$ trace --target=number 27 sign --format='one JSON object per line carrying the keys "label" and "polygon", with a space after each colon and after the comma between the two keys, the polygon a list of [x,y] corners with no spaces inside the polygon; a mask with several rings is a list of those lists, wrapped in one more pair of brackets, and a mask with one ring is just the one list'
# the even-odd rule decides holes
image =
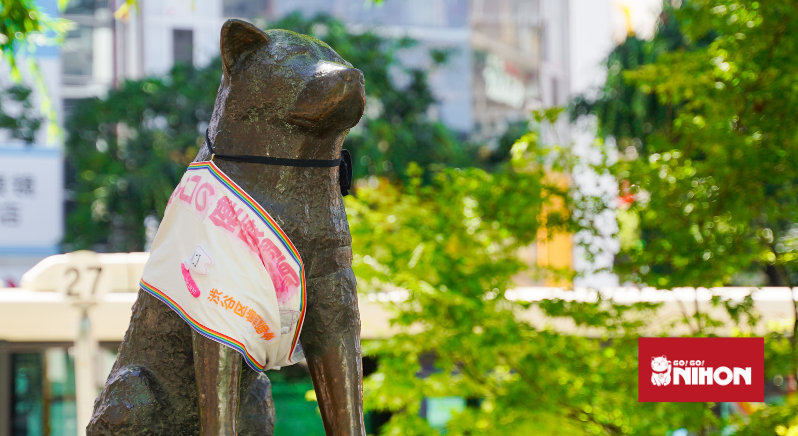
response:
{"label": "number 27 sign", "polygon": [[98,302],[109,287],[109,277],[103,274],[103,269],[97,253],[89,251],[79,251],[67,254],[67,261],[63,265],[63,269],[57,282],[56,290],[64,295],[74,303],[80,304],[84,303],[89,305]]}

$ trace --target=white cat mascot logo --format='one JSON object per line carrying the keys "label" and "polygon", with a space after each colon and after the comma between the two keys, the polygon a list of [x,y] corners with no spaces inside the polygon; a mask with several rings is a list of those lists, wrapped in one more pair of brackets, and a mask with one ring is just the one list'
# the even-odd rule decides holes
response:
{"label": "white cat mascot logo", "polygon": [[653,385],[658,386],[666,386],[670,384],[671,380],[671,362],[664,356],[652,357],[651,365],[652,369],[652,376],[651,380]]}

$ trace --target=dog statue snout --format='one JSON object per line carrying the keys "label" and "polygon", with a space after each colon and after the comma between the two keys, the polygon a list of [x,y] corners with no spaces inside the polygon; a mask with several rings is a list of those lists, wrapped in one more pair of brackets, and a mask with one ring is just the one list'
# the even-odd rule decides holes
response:
{"label": "dog statue snout", "polygon": [[365,84],[364,74],[360,70],[353,68],[348,68],[342,72],[341,76],[344,81],[349,82],[358,82],[362,84]]}
{"label": "dog statue snout", "polygon": [[289,115],[288,121],[292,124],[311,129],[322,129],[335,128],[346,129],[356,125],[362,115],[365,105],[365,81],[363,73],[358,69],[331,62],[320,62],[317,66],[313,78],[307,83],[297,97],[295,104]]}

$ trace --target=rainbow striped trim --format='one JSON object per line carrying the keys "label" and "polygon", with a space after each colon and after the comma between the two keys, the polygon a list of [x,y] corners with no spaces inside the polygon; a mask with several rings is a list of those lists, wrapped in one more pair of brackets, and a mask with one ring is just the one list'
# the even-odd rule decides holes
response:
{"label": "rainbow striped trim", "polygon": [[140,282],[140,287],[163,302],[172,309],[192,327],[195,331],[208,338],[234,349],[243,355],[248,365],[257,371],[263,372],[265,369],[265,365],[261,364],[252,356],[247,351],[243,344],[236,340],[206,327],[199,323],[186,313],[181,306],[160,290],[149,284],[142,279]]}

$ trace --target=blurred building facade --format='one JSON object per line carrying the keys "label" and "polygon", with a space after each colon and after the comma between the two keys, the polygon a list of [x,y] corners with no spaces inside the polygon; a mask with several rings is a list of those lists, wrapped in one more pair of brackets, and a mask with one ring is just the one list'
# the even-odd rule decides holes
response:
{"label": "blurred building facade", "polygon": [[190,62],[202,66],[219,53],[219,28],[226,18],[235,17],[251,21],[261,26],[294,12],[309,16],[324,13],[340,18],[356,31],[370,29],[387,36],[407,36],[419,41],[418,47],[403,53],[403,62],[413,66],[430,66],[427,51],[432,48],[451,50],[450,62],[431,74],[430,81],[439,103],[431,115],[455,130],[468,134],[479,133],[490,136],[504,131],[508,122],[524,120],[529,109],[566,103],[569,96],[569,55],[568,38],[571,2],[552,0],[425,0],[383,1],[380,5],[354,0],[140,0],[138,9],[132,9],[115,20],[113,13],[121,0],[72,0],[63,15],[77,24],[62,47],[62,94],[67,111],[72,100],[103,94],[122,80],[167,72],[175,62]]}
{"label": "blurred building facade", "polygon": [[[23,274],[44,257],[58,253],[63,232],[64,204],[63,162],[57,125],[63,121],[61,109],[61,71],[62,59],[60,47],[39,45],[34,52],[21,55],[17,62],[21,75],[22,83],[33,90],[31,100],[35,107],[26,110],[8,97],[5,91],[17,85],[11,78],[10,70],[5,62],[0,63],[0,78],[4,73],[6,80],[0,82],[3,93],[2,109],[4,113],[14,117],[24,113],[31,118],[41,118],[42,124],[30,144],[11,136],[7,131],[0,129],[0,160],[3,164],[0,170],[0,287],[18,285]],[[40,0],[36,3],[49,14],[58,14],[56,0]],[[54,123],[42,113],[41,109],[46,103],[52,107]],[[47,89],[47,98],[43,98],[38,86],[34,86],[37,81]],[[33,61],[38,67],[38,72],[28,69],[29,61]]]}
{"label": "blurred building facade", "polygon": [[190,62],[201,66],[218,54],[219,26],[229,17],[242,18],[263,25],[294,12],[309,16],[324,13],[340,18],[356,30],[372,29],[387,36],[408,36],[420,42],[418,47],[403,54],[403,61],[411,65],[428,66],[427,52],[430,48],[449,49],[452,55],[447,65],[432,74],[431,83],[439,102],[436,116],[453,129],[466,133],[482,130],[491,131],[510,121],[523,120],[530,108],[564,103],[568,97],[568,40],[569,2],[550,0],[431,0],[385,1],[378,5],[358,0],[140,0],[138,9],[114,19],[114,0],[73,0],[63,15],[78,25],[69,35],[62,49],[62,94],[67,106],[71,100],[102,94],[110,87],[125,79],[165,73],[176,62]]}

